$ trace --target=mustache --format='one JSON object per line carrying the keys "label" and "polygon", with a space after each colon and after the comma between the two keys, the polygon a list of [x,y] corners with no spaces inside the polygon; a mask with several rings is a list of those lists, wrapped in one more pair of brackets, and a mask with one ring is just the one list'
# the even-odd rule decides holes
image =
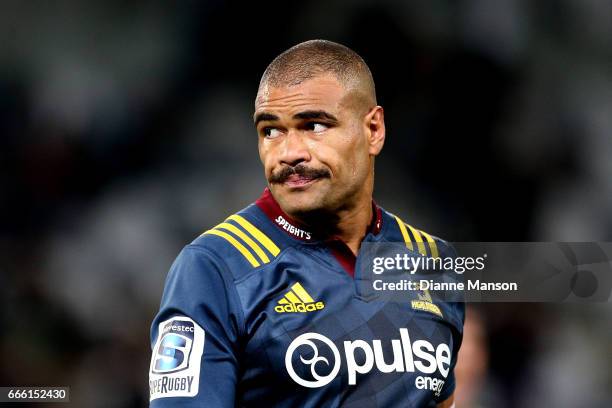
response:
{"label": "mustache", "polygon": [[298,164],[297,166],[285,166],[280,170],[271,174],[268,181],[271,183],[283,183],[291,176],[295,174],[301,177],[312,179],[321,178],[328,178],[332,175],[330,173],[327,169],[317,169],[308,167],[302,164]]}

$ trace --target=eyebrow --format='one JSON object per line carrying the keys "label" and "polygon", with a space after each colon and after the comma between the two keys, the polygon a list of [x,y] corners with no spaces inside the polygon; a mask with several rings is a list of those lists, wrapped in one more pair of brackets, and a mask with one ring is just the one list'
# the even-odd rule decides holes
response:
{"label": "eyebrow", "polygon": [[332,122],[337,123],[338,119],[333,115],[329,113],[322,110],[314,110],[310,111],[306,111],[300,112],[294,115],[292,119],[325,119]]}
{"label": "eyebrow", "polygon": [[254,117],[255,125],[262,121],[274,121],[279,120],[279,117],[275,115],[268,113],[263,112],[263,113],[256,114],[255,119]]}
{"label": "eyebrow", "polygon": [[[333,115],[325,111],[321,110],[309,110],[307,111],[299,112],[292,116],[293,119],[299,119],[303,120],[307,119],[325,119],[334,123],[338,123],[338,119]],[[279,116],[269,113],[263,112],[256,115],[254,120],[256,125],[262,121],[275,121],[279,120]]]}

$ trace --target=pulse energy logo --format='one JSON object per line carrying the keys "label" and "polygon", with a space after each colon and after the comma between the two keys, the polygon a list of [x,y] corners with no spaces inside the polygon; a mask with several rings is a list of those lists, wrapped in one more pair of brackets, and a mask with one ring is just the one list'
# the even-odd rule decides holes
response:
{"label": "pulse energy logo", "polygon": [[[407,328],[400,328],[400,339],[391,340],[393,354],[392,359],[385,358],[381,340],[373,340],[371,344],[363,340],[344,341],[343,346],[349,385],[355,385],[357,381],[357,374],[366,374],[375,369],[382,373],[403,372],[417,372],[424,375],[417,376],[415,380],[415,388],[432,391],[436,396],[440,395],[450,370],[451,360],[451,350],[447,344],[441,343],[436,347],[427,340],[417,340],[412,343]],[[288,374],[297,384],[310,388],[318,388],[330,384],[337,376],[341,367],[340,351],[330,339],[318,333],[305,333],[294,339],[288,348],[285,357],[285,363]],[[327,374],[322,374],[318,371],[323,365],[332,368]],[[295,364],[299,361],[303,366],[295,368]],[[437,372],[443,377],[433,376]],[[296,353],[299,358],[293,358]]]}

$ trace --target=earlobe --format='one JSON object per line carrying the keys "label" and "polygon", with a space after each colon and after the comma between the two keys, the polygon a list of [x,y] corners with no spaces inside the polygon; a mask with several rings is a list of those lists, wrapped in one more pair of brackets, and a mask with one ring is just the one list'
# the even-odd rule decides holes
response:
{"label": "earlobe", "polygon": [[369,146],[369,153],[375,156],[379,154],[383,147],[385,138],[384,110],[381,106],[376,106],[368,113],[367,118],[369,134],[368,140]]}

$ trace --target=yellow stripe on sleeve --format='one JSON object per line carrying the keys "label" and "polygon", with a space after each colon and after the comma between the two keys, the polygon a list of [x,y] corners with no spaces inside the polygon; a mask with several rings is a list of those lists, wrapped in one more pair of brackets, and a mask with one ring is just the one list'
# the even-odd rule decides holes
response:
{"label": "yellow stripe on sleeve", "polygon": [[299,282],[294,284],[291,288],[298,296],[304,303],[313,303],[314,299],[306,292],[302,285]]}
{"label": "yellow stripe on sleeve", "polygon": [[398,217],[394,215],[394,216],[399,227],[404,240],[407,247],[411,250],[413,250],[413,246],[408,234],[405,226],[402,220]]}
{"label": "yellow stripe on sleeve", "polygon": [[251,223],[241,216],[234,214],[227,219],[232,220],[237,222],[239,224],[245,229],[267,249],[273,256],[277,256],[280,252],[280,250],[277,245],[273,242],[263,233]]}
{"label": "yellow stripe on sleeve", "polygon": [[437,245],[436,245],[435,241],[430,235],[423,231],[420,231],[423,236],[425,237],[429,244],[431,252],[433,258],[438,258],[439,254],[438,253]]}
{"label": "yellow stripe on sleeve", "polygon": [[257,267],[261,265],[250,252],[239,242],[235,238],[228,234],[222,231],[212,229],[207,231],[202,234],[210,234],[218,236],[223,238],[231,244],[250,262],[253,267]]}
{"label": "yellow stripe on sleeve", "polygon": [[408,224],[406,224],[412,233],[417,243],[419,253],[420,253],[425,256],[427,255],[424,243],[421,236],[420,232]]}
{"label": "yellow stripe on sleeve", "polygon": [[257,243],[256,243],[248,236],[236,226],[232,224],[224,222],[216,226],[215,229],[222,229],[227,230],[231,232],[235,235],[242,239],[259,257],[264,264],[270,262],[270,259]]}

